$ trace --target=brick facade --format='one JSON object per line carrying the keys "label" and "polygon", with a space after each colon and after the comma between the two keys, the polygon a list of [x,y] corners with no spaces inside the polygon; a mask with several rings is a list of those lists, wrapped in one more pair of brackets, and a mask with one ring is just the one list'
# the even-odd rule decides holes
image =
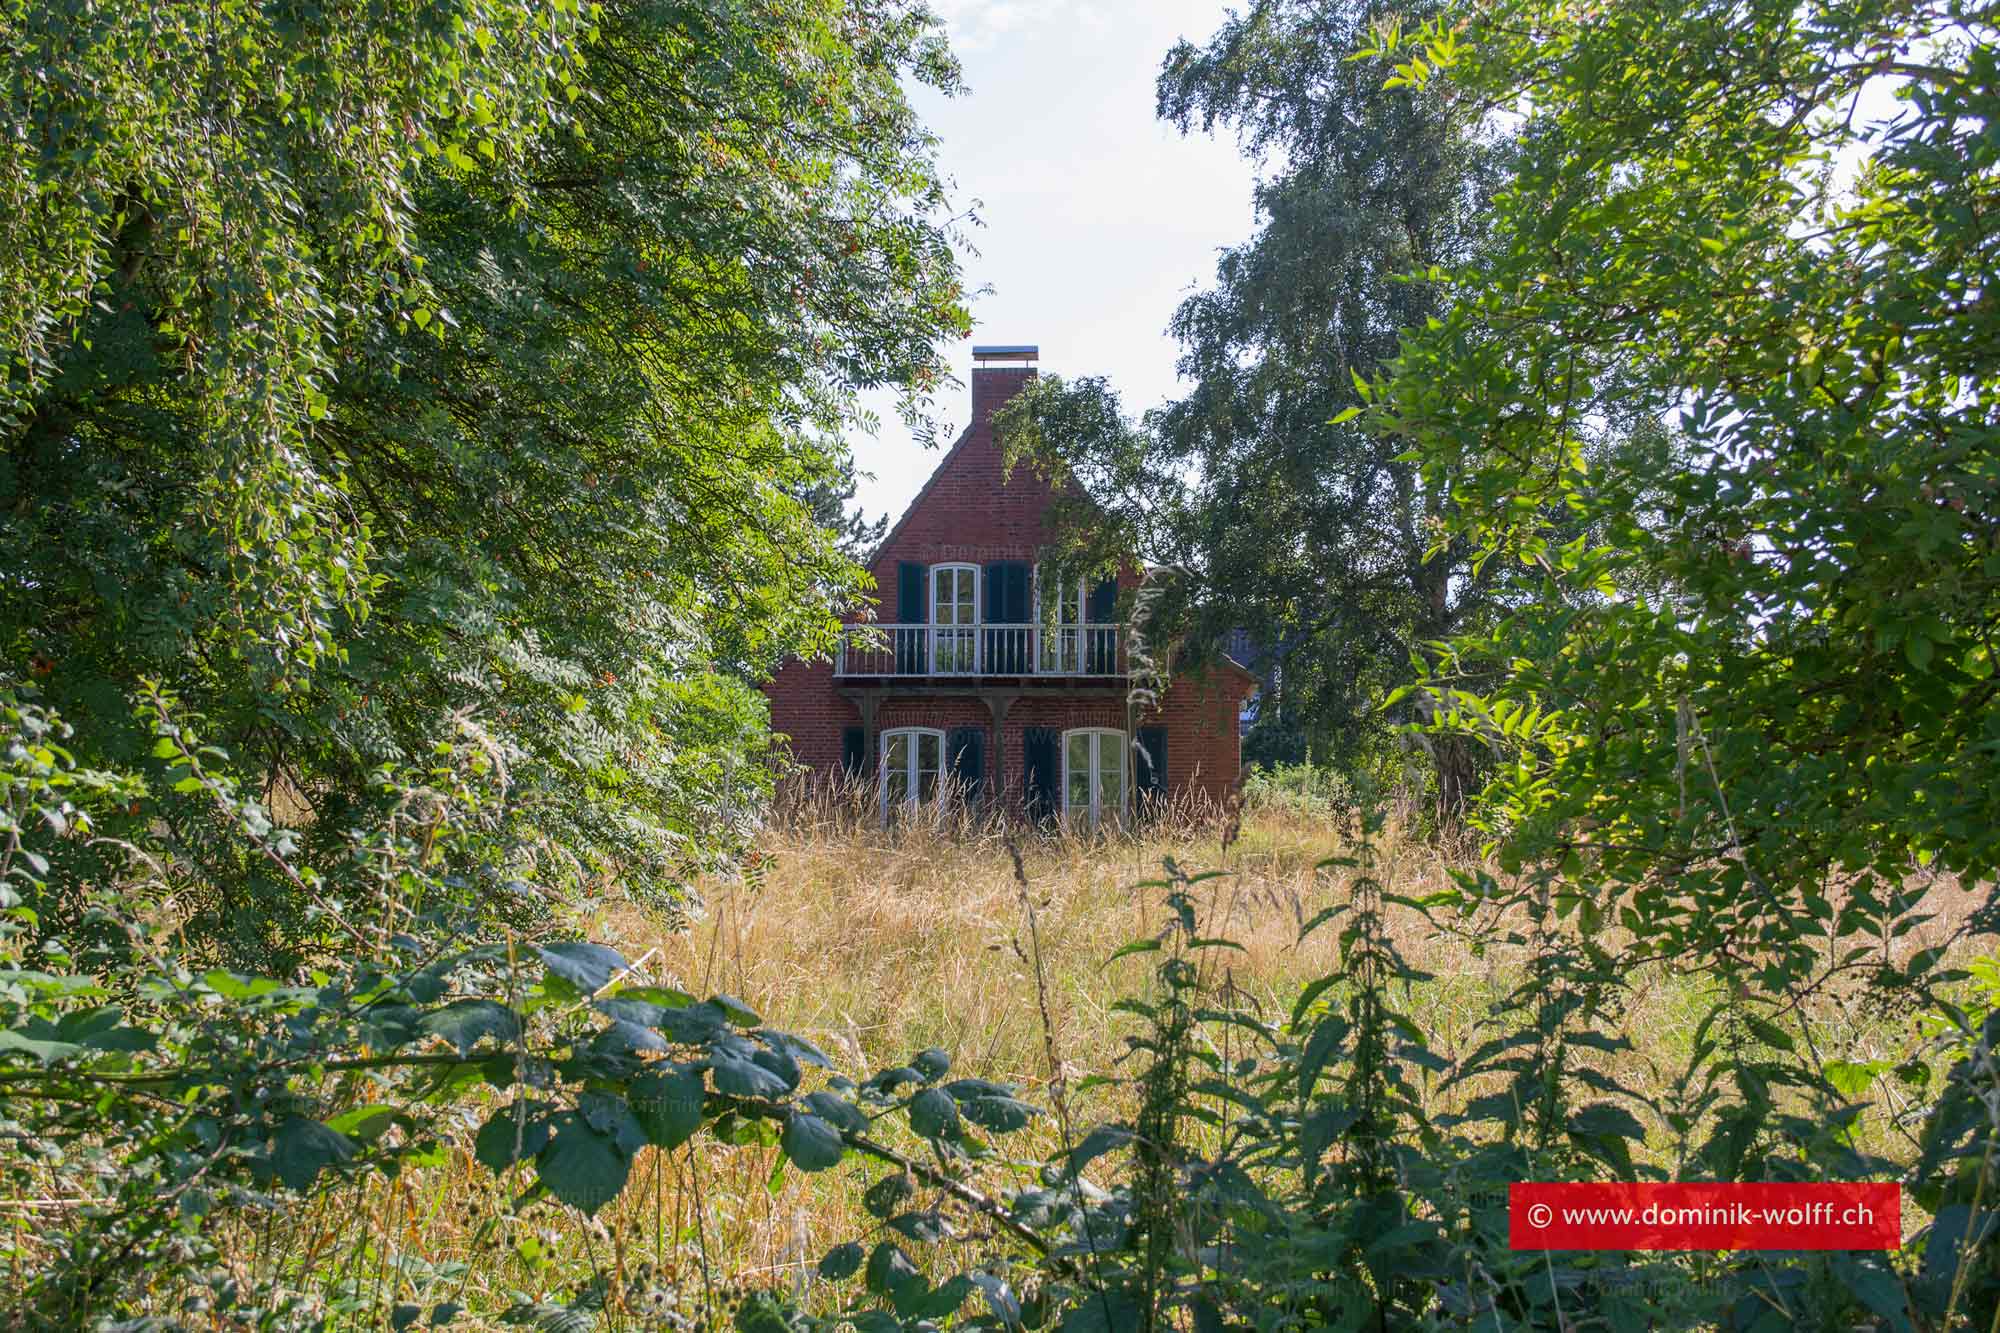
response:
{"label": "brick facade", "polygon": [[[1017,808],[1022,790],[1025,736],[1029,728],[1165,727],[1167,755],[1165,783],[1170,793],[1224,798],[1236,782],[1240,766],[1238,709],[1255,686],[1253,678],[1233,663],[1223,662],[1202,672],[1178,672],[1155,710],[1129,720],[1122,687],[1071,692],[1057,682],[1030,682],[1009,700],[996,733],[989,682],[964,681],[962,689],[926,679],[924,694],[898,680],[869,691],[875,703],[869,763],[880,732],[899,727],[982,728],[987,744],[986,777],[999,777],[1000,799]],[[1003,560],[1033,560],[1044,541],[1053,491],[1025,466],[1008,475],[991,427],[992,412],[1033,378],[1033,368],[974,366],[971,422],[876,553],[871,566],[884,610],[876,619],[893,622],[899,563],[984,565]],[[795,759],[819,773],[837,772],[843,762],[843,734],[870,721],[829,662],[787,662],[766,685],[774,730],[787,738]],[[1137,582],[1131,573],[1120,578],[1121,593]]]}

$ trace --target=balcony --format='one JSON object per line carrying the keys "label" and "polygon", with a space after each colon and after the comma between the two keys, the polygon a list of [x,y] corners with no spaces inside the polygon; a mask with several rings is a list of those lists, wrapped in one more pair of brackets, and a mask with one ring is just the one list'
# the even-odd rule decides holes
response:
{"label": "balcony", "polygon": [[968,626],[921,624],[872,624],[845,627],[835,661],[835,677],[922,680],[989,677],[1073,678],[1117,677],[1123,673],[1119,625],[1048,626],[1037,624],[987,624]]}

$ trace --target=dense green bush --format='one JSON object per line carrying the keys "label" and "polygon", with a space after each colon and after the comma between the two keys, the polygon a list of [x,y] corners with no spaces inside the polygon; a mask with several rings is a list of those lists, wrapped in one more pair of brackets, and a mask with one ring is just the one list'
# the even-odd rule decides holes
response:
{"label": "dense green bush", "polygon": [[1356,799],[1353,783],[1344,771],[1307,762],[1289,764],[1272,764],[1251,768],[1243,781],[1243,796],[1246,803],[1337,823],[1353,811]]}

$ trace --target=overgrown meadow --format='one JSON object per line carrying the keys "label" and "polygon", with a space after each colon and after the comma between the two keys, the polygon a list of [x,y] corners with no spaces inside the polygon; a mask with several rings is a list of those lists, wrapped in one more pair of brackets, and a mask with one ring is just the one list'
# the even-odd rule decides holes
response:
{"label": "overgrown meadow", "polygon": [[[1861,1176],[1906,1180],[1908,1252],[1877,1268],[1846,1257],[1592,1256],[1563,1264],[1506,1250],[1504,1186],[1512,1178],[1685,1178],[1728,1131],[1689,1097],[1735,1000],[1709,971],[1656,965],[1596,983],[1593,1028],[1570,1024],[1560,1130],[1536,1143],[1518,1076],[1493,1053],[1523,1047],[1563,951],[1521,898],[1466,899],[1482,862],[1376,818],[1296,773],[1255,781],[1240,809],[1170,809],[1130,837],[1050,836],[945,806],[884,831],[865,791],[795,789],[738,874],[703,882],[700,911],[666,910],[608,889],[550,933],[283,984],[223,970],[99,989],[21,972],[9,984],[40,999],[9,1047],[40,1062],[6,1078],[40,1115],[9,1175],[7,1249],[23,1326],[84,1324],[99,1301],[161,1326],[678,1328],[958,1322],[1036,1328],[1105,1302],[1111,1319],[1138,1319],[1149,1281],[1167,1313],[1251,1302],[1297,1319],[1358,1299],[1435,1327],[1502,1317],[1557,1326],[1584,1308],[1674,1327],[1740,1323],[1769,1307],[1794,1325],[1865,1316],[1862,1283],[1944,1302],[1982,1300],[1978,1258],[1935,1185],[1955,1168],[1948,1140],[1984,1122],[1945,1122],[1954,1094],[1978,1093],[1981,1055],[1946,1015],[1979,1024],[2000,999],[1992,939],[1965,935],[1978,896],[1939,876],[1925,880],[1931,919],[1879,944],[1884,968],[1934,947],[1971,968],[1944,1010],[1886,1012],[1866,982],[1823,987],[1784,1022],[1742,1030],[1727,1054],[1778,1084],[1760,1150],[1779,1177],[1818,1158]],[[1380,1194],[1299,1195],[1373,1163],[1400,1219],[1342,1235],[1335,1208]],[[1380,1116],[1319,1131],[1301,1087],[1366,1088],[1375,1077]],[[1277,1245],[1344,1246],[1352,1289],[1338,1292]],[[1836,1114],[1788,1070],[1808,1046],[1841,1090]],[[1148,1169],[1171,1172],[1170,1190],[1143,1195]]]}

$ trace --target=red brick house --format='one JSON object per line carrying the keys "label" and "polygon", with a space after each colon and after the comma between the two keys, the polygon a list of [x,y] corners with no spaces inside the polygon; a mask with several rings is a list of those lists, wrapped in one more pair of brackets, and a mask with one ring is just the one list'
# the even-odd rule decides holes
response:
{"label": "red brick house", "polygon": [[875,781],[885,815],[893,805],[932,798],[941,773],[952,773],[977,799],[1041,817],[1059,814],[1091,824],[1159,794],[1227,795],[1239,775],[1239,713],[1256,680],[1227,658],[1200,670],[1176,669],[1157,706],[1142,711],[1128,702],[1127,651],[1118,610],[1139,581],[1134,573],[1093,585],[1049,586],[1039,559],[1054,491],[1025,466],[1008,474],[989,422],[995,409],[1036,375],[1034,347],[975,347],[971,420],[870,563],[881,595],[881,614],[873,623],[856,619],[833,662],[789,662],[766,685],[774,730],[788,738],[794,757],[817,773],[849,772]]}

